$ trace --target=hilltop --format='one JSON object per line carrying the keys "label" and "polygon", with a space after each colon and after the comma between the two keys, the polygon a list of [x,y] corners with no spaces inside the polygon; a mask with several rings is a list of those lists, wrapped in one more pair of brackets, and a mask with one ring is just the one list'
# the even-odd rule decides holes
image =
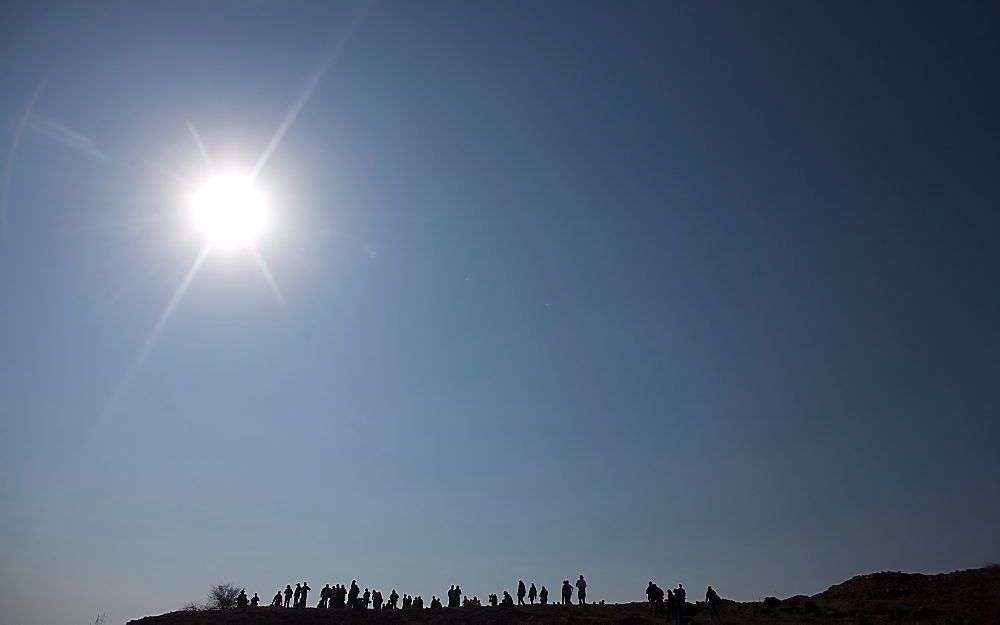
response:
{"label": "hilltop", "polygon": [[[725,601],[722,605],[722,622],[728,624],[752,623],[819,624],[835,623],[882,624],[892,623],[922,625],[941,624],[1000,625],[1000,565],[983,568],[931,575],[896,572],[882,572],[857,576],[813,596],[798,595],[784,599],[769,597],[760,602]],[[533,623],[557,624],[580,623],[664,623],[666,619],[649,617],[646,603],[636,603],[564,607],[556,605],[504,609],[487,607],[413,611],[372,611],[354,612],[343,609],[320,610],[315,608],[293,609],[263,608],[222,611],[181,611],[129,621],[128,625],[323,625],[358,623],[406,624],[410,623],[445,624],[471,623],[479,625]],[[708,612],[702,602],[686,605],[685,623],[708,623]]]}

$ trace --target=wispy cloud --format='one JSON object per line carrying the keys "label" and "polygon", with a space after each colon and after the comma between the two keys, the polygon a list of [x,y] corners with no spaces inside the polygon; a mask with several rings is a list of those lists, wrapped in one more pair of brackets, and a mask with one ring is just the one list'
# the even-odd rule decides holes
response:
{"label": "wispy cloud", "polygon": [[32,113],[28,123],[29,128],[47,136],[71,148],[103,161],[108,161],[109,157],[99,148],[95,142],[85,135],[40,114]]}

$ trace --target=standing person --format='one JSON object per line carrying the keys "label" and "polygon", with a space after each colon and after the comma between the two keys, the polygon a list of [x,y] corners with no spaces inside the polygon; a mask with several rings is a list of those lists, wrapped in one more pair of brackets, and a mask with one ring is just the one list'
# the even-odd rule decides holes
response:
{"label": "standing person", "polygon": [[389,596],[389,603],[390,609],[395,610],[397,607],[397,603],[399,599],[399,596],[396,590],[397,589],[393,589]]}
{"label": "standing person", "polygon": [[301,584],[297,583],[295,588],[294,595],[293,607],[299,607],[301,599]]}
{"label": "standing person", "polygon": [[682,588],[675,589],[672,595],[672,601],[670,601],[670,610],[674,617],[675,625],[682,625],[683,615],[684,601],[681,594]]}
{"label": "standing person", "polygon": [[458,607],[460,606],[460,602],[462,595],[462,590],[460,585],[456,584],[455,589],[455,606]]}
{"label": "standing person", "polygon": [[562,605],[571,605],[572,594],[573,590],[569,580],[564,580],[561,590],[562,601]]}
{"label": "standing person", "polygon": [[286,589],[284,591],[284,607],[287,608],[289,607],[293,594],[293,592],[290,585],[286,585]]}
{"label": "standing person", "polygon": [[370,604],[371,594],[368,588],[365,588],[364,592],[362,596],[362,609],[367,610]]}
{"label": "standing person", "polygon": [[250,601],[251,607],[257,607],[259,603],[260,600],[258,594],[255,592],[254,596],[252,597]]}
{"label": "standing person", "polygon": [[348,594],[348,607],[352,609],[358,608],[358,597],[360,593],[360,589],[357,584],[356,580],[352,580],[351,587]]}
{"label": "standing person", "polygon": [[654,606],[654,615],[663,615],[665,611],[664,606],[664,590],[654,583],[654,594],[653,598]]}
{"label": "standing person", "polygon": [[543,584],[539,593],[540,605],[547,605],[549,592]]}
{"label": "standing person", "polygon": [[524,605],[524,599],[527,591],[523,580],[519,580],[517,590],[517,605]]}
{"label": "standing person", "polygon": [[455,588],[453,584],[447,593],[448,601],[448,607],[451,608],[456,607]]}
{"label": "standing person", "polygon": [[656,615],[656,606],[655,602],[656,588],[652,581],[649,581],[646,590],[647,600],[649,604],[649,614]]}
{"label": "standing person", "polygon": [[578,605],[585,605],[587,583],[582,573],[577,581],[576,585],[578,592]]}
{"label": "standing person", "polygon": [[383,603],[383,597],[381,591],[375,590],[372,597],[373,601],[373,608],[376,610],[381,610]]}
{"label": "standing person", "polygon": [[273,598],[271,606],[274,607],[282,607],[282,593],[280,589]]}
{"label": "standing person", "polygon": [[717,592],[709,585],[706,592],[706,601],[708,602],[710,610],[710,622],[721,622],[721,618],[719,610],[719,604],[721,599]]}
{"label": "standing person", "polygon": [[672,589],[667,589],[666,593],[667,597],[666,604],[667,607],[666,612],[666,617],[668,621],[674,613],[676,609],[676,601]]}
{"label": "standing person", "polygon": [[528,591],[528,595],[529,603],[533,605],[534,601],[537,596],[537,591],[534,583],[531,583],[530,587]]}
{"label": "standing person", "polygon": [[301,596],[301,607],[307,607],[307,594],[311,589],[305,581],[302,583]]}

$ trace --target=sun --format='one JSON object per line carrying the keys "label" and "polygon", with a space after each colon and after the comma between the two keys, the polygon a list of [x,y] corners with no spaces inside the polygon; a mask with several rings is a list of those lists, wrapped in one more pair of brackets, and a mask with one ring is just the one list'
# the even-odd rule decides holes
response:
{"label": "sun", "polygon": [[230,248],[251,245],[256,241],[268,224],[268,213],[264,197],[249,178],[235,173],[224,173],[209,178],[197,191],[192,198],[191,211],[195,227],[206,237],[208,244],[214,247]]}

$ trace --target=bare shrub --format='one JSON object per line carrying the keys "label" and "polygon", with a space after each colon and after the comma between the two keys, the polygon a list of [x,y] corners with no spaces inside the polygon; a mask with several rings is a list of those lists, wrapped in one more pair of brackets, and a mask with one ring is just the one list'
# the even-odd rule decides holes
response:
{"label": "bare shrub", "polygon": [[211,588],[206,599],[205,608],[223,610],[231,609],[237,607],[237,598],[241,590],[233,584],[226,583],[216,585]]}

